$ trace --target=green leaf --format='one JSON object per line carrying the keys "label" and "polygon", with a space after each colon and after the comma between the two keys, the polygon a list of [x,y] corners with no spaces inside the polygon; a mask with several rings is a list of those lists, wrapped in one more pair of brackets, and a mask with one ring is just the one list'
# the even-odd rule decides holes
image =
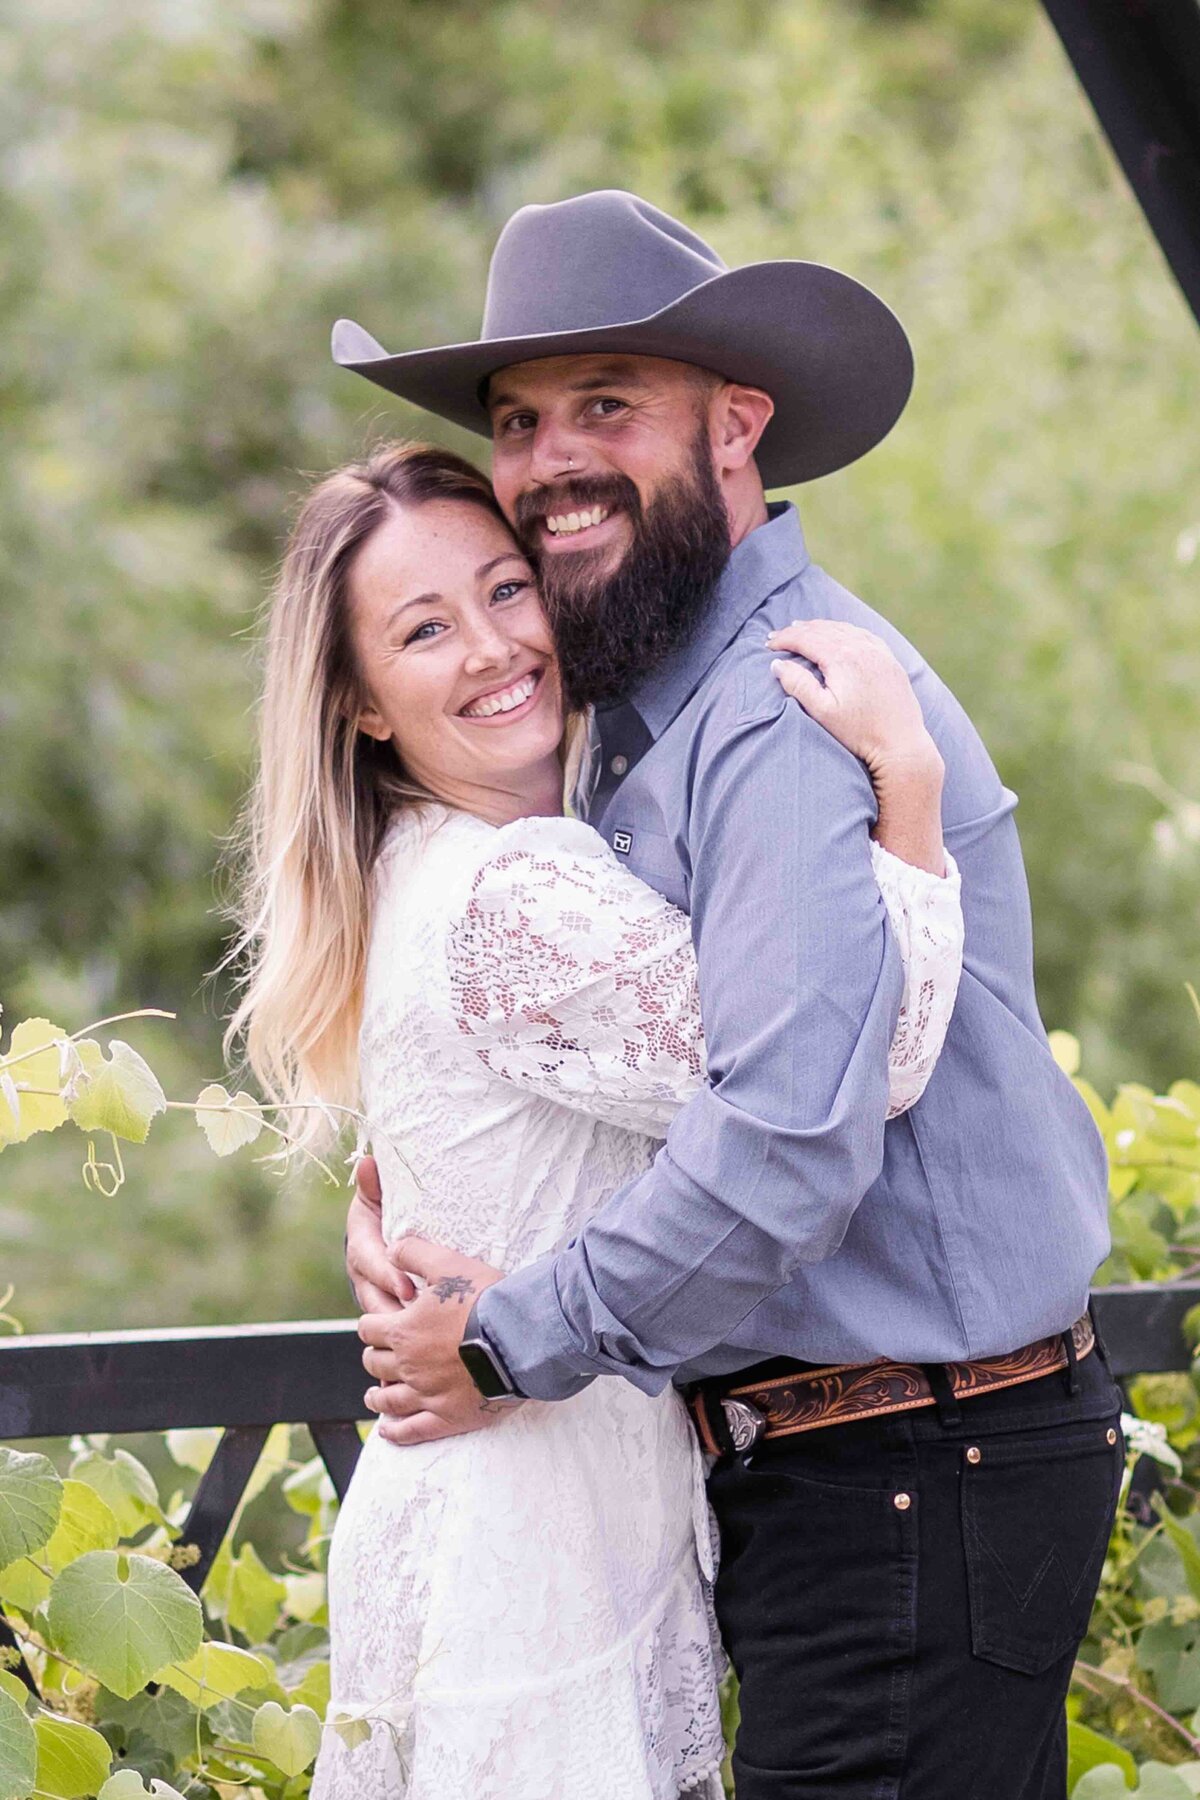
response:
{"label": "green leaf", "polygon": [[254,1643],[267,1638],[275,1627],[287,1595],[287,1589],[283,1581],[269,1571],[261,1561],[252,1544],[245,1543],[232,1563],[227,1616],[231,1625]]}
{"label": "green leaf", "polygon": [[156,1683],[154,1692],[143,1689],[127,1700],[100,1686],[93,1699],[94,1719],[121,1758],[148,1773],[172,1774],[197,1753],[197,1711],[180,1693]]}
{"label": "green leaf", "polygon": [[1073,1720],[1068,1723],[1068,1768],[1067,1793],[1073,1794],[1077,1782],[1091,1769],[1108,1764],[1117,1765],[1124,1774],[1129,1786],[1133,1786],[1137,1778],[1136,1764],[1128,1751],[1087,1726]]}
{"label": "green leaf", "polygon": [[95,1794],[110,1772],[112,1758],[110,1747],[100,1733],[81,1723],[43,1711],[33,1720],[38,1749],[36,1784],[38,1790],[59,1800],[78,1800]]}
{"label": "green leaf", "polygon": [[130,1697],[169,1664],[193,1655],[202,1643],[203,1621],[201,1604],[176,1571],[149,1557],[116,1551],[93,1551],[75,1560],[57,1576],[51,1592],[48,1613],[54,1646],[124,1699]]}
{"label": "green leaf", "polygon": [[[69,1035],[59,1027],[44,1019],[34,1018],[22,1022],[14,1028],[7,1053],[0,1061],[11,1065],[5,1071],[15,1085],[18,1093],[20,1122],[14,1121],[8,1104],[0,1104],[0,1146],[23,1142],[36,1133],[56,1129],[66,1121],[68,1114],[60,1095],[60,1054],[57,1044]],[[53,1090],[50,1094],[21,1090]]]}
{"label": "green leaf", "polygon": [[259,1135],[263,1126],[261,1109],[253,1096],[242,1090],[232,1097],[221,1084],[213,1084],[205,1087],[197,1097],[196,1119],[217,1156],[227,1156],[254,1141]]}
{"label": "green leaf", "polygon": [[141,1144],[146,1141],[153,1116],[166,1109],[166,1098],[156,1076],[138,1053],[119,1039],[110,1042],[108,1061],[99,1046],[85,1039],[78,1047],[85,1072],[69,1108],[72,1121],[82,1130],[110,1133],[120,1138]]}
{"label": "green leaf", "polygon": [[[1192,1790],[1170,1767],[1155,1760],[1141,1766],[1138,1772],[1140,1779],[1134,1792],[1138,1800],[1193,1800]],[[1130,1791],[1122,1767],[1109,1763],[1092,1769],[1085,1774],[1071,1793],[1071,1800],[1127,1800]]]}
{"label": "green leaf", "polygon": [[51,1577],[43,1572],[33,1561],[23,1558],[0,1572],[0,1605],[17,1609],[30,1617],[45,1603],[50,1591]]}
{"label": "green leaf", "polygon": [[[1156,1495],[1156,1507],[1163,1529],[1180,1555],[1190,1592],[1200,1600],[1200,1544],[1187,1523],[1175,1517],[1166,1506],[1161,1497]],[[1200,1529],[1200,1518],[1193,1515],[1197,1528]]]}
{"label": "green leaf", "polygon": [[125,1768],[110,1777],[99,1791],[98,1800],[146,1800],[149,1794],[160,1800],[185,1800],[179,1790],[158,1778],[151,1778],[148,1789],[143,1783],[142,1777],[136,1769]]}
{"label": "green leaf", "polygon": [[56,1526],[62,1502],[62,1481],[49,1458],[35,1452],[21,1452],[0,1444],[0,1569],[47,1544]]}
{"label": "green leaf", "polygon": [[0,1691],[0,1800],[24,1800],[35,1784],[37,1771],[37,1741],[33,1726],[21,1706],[7,1691]]}
{"label": "green leaf", "polygon": [[168,1449],[175,1462],[198,1473],[204,1473],[208,1466],[223,1435],[221,1428],[180,1428],[166,1431],[165,1438]]}
{"label": "green leaf", "polygon": [[28,1689],[16,1674],[7,1668],[0,1667],[0,1691],[6,1692],[20,1704],[23,1711],[32,1697]]}
{"label": "green leaf", "polygon": [[189,1658],[176,1660],[159,1672],[158,1679],[180,1693],[194,1705],[206,1709],[225,1699],[234,1699],[245,1690],[268,1686],[275,1680],[274,1670],[266,1660],[234,1645],[207,1642]]}
{"label": "green leaf", "polygon": [[55,1531],[45,1547],[44,1559],[56,1573],[80,1556],[92,1550],[115,1548],[120,1535],[116,1518],[111,1508],[96,1490],[85,1482],[69,1478],[62,1483],[62,1508]]}
{"label": "green leaf", "polygon": [[284,1576],[287,1610],[291,1616],[302,1621],[325,1623],[326,1593],[326,1577],[317,1571],[296,1574],[290,1573]]}
{"label": "green leaf", "polygon": [[294,1471],[282,1482],[282,1491],[287,1502],[295,1511],[310,1517],[318,1516],[336,1500],[336,1491],[322,1459],[318,1454]]}
{"label": "green leaf", "polygon": [[1071,1034],[1061,1030],[1049,1032],[1049,1044],[1053,1058],[1060,1069],[1069,1077],[1076,1076],[1081,1064],[1081,1049],[1078,1039]]}
{"label": "green leaf", "polygon": [[313,1663],[300,1683],[289,1690],[289,1699],[293,1705],[300,1703],[311,1707],[322,1720],[326,1714],[331,1695],[331,1664],[327,1660]]}
{"label": "green leaf", "polygon": [[122,1536],[133,1535],[148,1523],[166,1524],[153,1477],[139,1460],[119,1447],[110,1458],[97,1449],[85,1449],[72,1462],[69,1473],[72,1477],[93,1489],[112,1511]]}
{"label": "green leaf", "polygon": [[288,1713],[274,1701],[268,1701],[255,1713],[252,1740],[255,1749],[265,1756],[288,1777],[298,1775],[312,1763],[320,1747],[322,1724],[315,1711],[305,1705],[297,1705]]}
{"label": "green leaf", "polygon": [[368,1741],[372,1735],[369,1723],[364,1719],[347,1712],[338,1714],[330,1723],[341,1741],[347,1748],[352,1750],[362,1743]]}

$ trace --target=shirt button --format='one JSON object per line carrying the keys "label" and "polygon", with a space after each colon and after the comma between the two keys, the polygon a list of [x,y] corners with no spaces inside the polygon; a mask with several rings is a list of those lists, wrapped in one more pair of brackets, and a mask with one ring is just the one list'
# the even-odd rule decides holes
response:
{"label": "shirt button", "polygon": [[911,1505],[911,1498],[909,1494],[905,1492],[899,1492],[894,1497],[894,1505],[897,1510],[904,1511],[908,1510]]}
{"label": "shirt button", "polygon": [[628,768],[628,760],[624,755],[618,754],[612,758],[610,765],[610,769],[613,775],[620,777],[626,773]]}

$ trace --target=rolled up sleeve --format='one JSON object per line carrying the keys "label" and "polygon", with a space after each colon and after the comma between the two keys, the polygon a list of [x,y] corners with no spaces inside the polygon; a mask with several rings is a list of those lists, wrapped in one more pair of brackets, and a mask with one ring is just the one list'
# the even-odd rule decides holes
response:
{"label": "rolled up sleeve", "polygon": [[888,1056],[904,975],[872,869],[869,832],[876,811],[866,770],[799,709],[771,693],[746,717],[710,722],[697,734],[688,839],[692,924],[708,1060],[708,1085],[679,1112],[651,1169],[616,1193],[565,1250],[506,1278],[481,1296],[478,1318],[526,1394],[545,1399],[567,1397],[596,1374],[619,1374],[651,1393],[663,1388],[679,1367],[730,1336],[747,1313],[787,1282],[798,1263],[821,1261],[838,1249],[857,1206],[881,1171],[888,1096]]}

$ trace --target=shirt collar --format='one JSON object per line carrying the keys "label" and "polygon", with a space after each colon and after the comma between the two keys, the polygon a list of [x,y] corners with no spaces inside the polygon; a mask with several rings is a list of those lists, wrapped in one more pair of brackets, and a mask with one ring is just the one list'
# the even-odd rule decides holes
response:
{"label": "shirt collar", "polygon": [[[734,548],[718,582],[716,593],[697,633],[653,671],[632,693],[629,699],[654,739],[662,734],[700,684],[716,660],[768,596],[804,570],[809,559],[798,515],[791,502],[771,503],[767,522],[755,528]],[[605,714],[602,710],[597,720],[603,730]]]}

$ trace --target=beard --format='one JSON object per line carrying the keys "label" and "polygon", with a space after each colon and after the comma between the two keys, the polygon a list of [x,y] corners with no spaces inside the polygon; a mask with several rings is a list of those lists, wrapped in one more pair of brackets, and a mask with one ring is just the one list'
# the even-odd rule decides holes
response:
{"label": "beard", "polygon": [[[688,469],[666,481],[645,508],[632,480],[617,474],[563,481],[552,496],[521,494],[515,505],[515,530],[538,570],[541,599],[555,639],[566,701],[571,708],[612,705],[627,699],[641,681],[671,653],[691,639],[707,615],[731,549],[728,513],[714,474],[707,436],[701,430],[694,439]],[[605,551],[584,550],[536,556],[536,531],[547,512],[582,510],[599,505],[626,513],[632,538],[616,568],[605,568]]]}

